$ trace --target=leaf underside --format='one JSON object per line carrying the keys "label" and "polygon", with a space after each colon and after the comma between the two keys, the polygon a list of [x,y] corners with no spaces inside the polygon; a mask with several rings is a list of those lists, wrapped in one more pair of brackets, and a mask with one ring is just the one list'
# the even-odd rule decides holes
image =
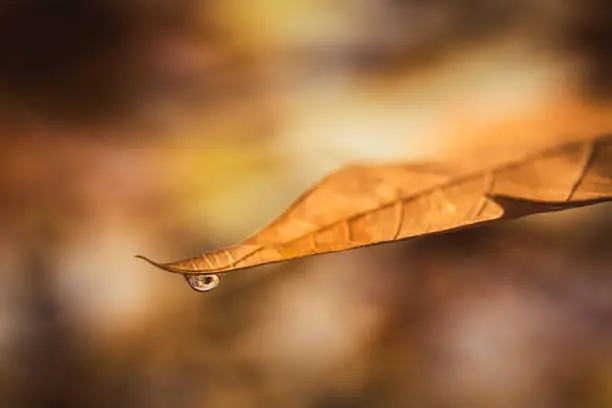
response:
{"label": "leaf underside", "polygon": [[183,274],[217,274],[311,255],[340,251],[471,226],[495,220],[515,218],[531,214],[561,210],[612,200],[612,134],[583,141],[564,144],[492,167],[454,170],[452,166],[436,164],[397,164],[349,166],[329,175],[295,201],[284,213],[269,225],[239,244],[176,262],[158,263],[144,257],[138,256],[166,271]]}

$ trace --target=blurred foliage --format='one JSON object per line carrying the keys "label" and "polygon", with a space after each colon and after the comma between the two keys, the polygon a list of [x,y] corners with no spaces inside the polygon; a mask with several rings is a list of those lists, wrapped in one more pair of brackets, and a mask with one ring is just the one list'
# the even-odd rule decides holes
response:
{"label": "blurred foliage", "polygon": [[552,125],[567,102],[606,103],[609,88],[612,16],[606,0],[539,0],[333,1],[329,0],[208,2],[197,0],[135,2],[66,0],[47,2],[11,0],[0,3],[0,263],[0,405],[8,407],[249,407],[425,406],[430,407],[612,407],[612,261],[609,249],[612,213],[607,205],[502,225],[271,266],[224,278],[223,285],[209,297],[192,292],[181,278],[157,272],[131,257],[137,253],[155,253],[162,260],[192,255],[236,241],[266,223],[317,178],[347,162],[357,160],[422,159],[468,146],[524,141],[525,135],[486,136],[486,130],[509,120],[549,112],[543,121]]}

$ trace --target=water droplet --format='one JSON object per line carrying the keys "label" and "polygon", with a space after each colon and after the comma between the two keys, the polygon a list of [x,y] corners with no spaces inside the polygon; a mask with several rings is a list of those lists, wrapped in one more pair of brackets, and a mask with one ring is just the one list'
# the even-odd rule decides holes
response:
{"label": "water droplet", "polygon": [[195,290],[199,292],[207,292],[217,287],[220,281],[220,276],[216,274],[205,275],[204,274],[200,275],[183,275],[191,287]]}

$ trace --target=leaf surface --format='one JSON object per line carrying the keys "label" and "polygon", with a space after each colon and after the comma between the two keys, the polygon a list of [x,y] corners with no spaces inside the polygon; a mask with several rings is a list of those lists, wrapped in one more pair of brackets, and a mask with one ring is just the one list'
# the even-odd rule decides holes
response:
{"label": "leaf surface", "polygon": [[588,140],[563,144],[484,168],[434,164],[395,164],[350,166],[331,174],[305,193],[272,223],[251,237],[236,245],[177,262],[159,263],[140,257],[166,271],[188,275],[193,274],[210,275],[317,254],[339,251],[461,228],[501,219],[515,218],[526,215],[578,207],[612,199],[612,134]]}

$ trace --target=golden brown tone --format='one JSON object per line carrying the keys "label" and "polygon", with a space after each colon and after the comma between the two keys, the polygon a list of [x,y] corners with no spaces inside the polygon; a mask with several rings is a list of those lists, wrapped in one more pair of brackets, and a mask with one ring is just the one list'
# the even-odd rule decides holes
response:
{"label": "golden brown tone", "polygon": [[139,256],[156,266],[167,271],[189,275],[208,275],[212,277],[202,291],[209,290],[217,286],[219,273],[316,254],[339,251],[466,227],[494,220],[578,207],[612,199],[612,134],[588,140],[564,144],[491,167],[455,170],[450,166],[426,164],[398,164],[351,166],[330,175],[297,200],[287,211],[271,224],[240,244],[177,262],[161,264]]}

